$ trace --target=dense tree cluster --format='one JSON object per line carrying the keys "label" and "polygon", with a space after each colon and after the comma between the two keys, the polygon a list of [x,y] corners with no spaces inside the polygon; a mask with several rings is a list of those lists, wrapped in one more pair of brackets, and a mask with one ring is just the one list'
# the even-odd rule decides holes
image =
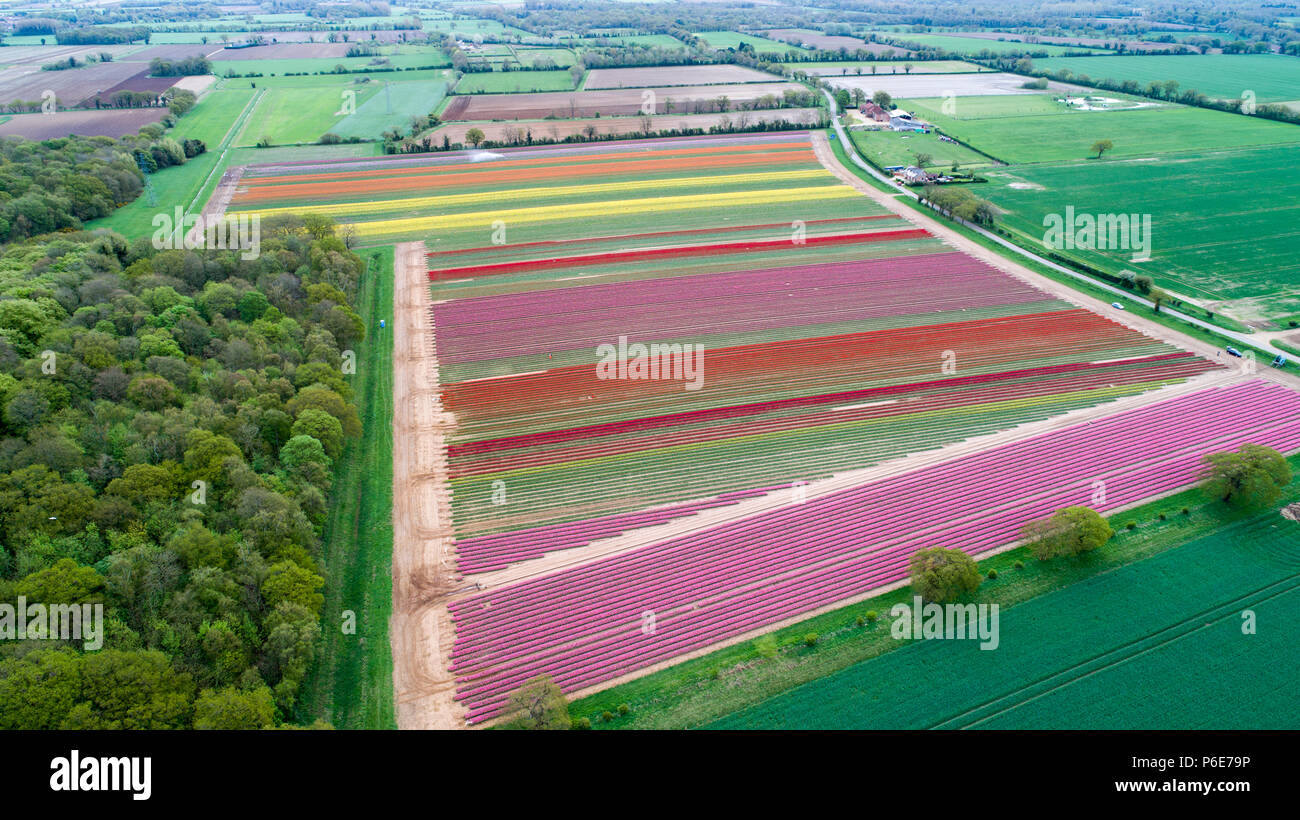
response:
{"label": "dense tree cluster", "polygon": [[60,230],[81,228],[85,221],[109,215],[115,208],[135,199],[142,191],[146,173],[181,164],[207,149],[201,140],[179,141],[164,135],[163,125],[154,124],[143,127],[139,134],[121,138],[76,136],[35,142],[19,138],[0,138],[0,243]]}
{"label": "dense tree cluster", "polygon": [[156,77],[190,76],[212,74],[212,64],[205,56],[195,56],[174,60],[155,57],[150,62],[150,75]]}
{"label": "dense tree cluster", "polygon": [[322,602],[320,548],[334,463],[347,440],[361,433],[344,364],[366,330],[351,306],[363,268],[325,219],[283,218],[263,223],[260,256],[245,261],[238,251],[156,250],[147,239],[132,244],[109,231],[81,232],[9,244],[0,256],[0,602],[103,603],[105,614],[103,649],[83,653],[80,644],[45,641],[0,641],[0,728],[256,728],[291,719],[300,686],[317,650]]}

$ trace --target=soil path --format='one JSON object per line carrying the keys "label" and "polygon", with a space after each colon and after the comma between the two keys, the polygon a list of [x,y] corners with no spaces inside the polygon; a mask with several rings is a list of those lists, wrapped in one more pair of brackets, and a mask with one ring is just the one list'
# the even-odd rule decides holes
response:
{"label": "soil path", "polygon": [[402,243],[395,247],[394,327],[393,510],[394,538],[392,562],[393,610],[390,627],[397,720],[400,729],[438,729],[465,728],[464,712],[454,700],[454,677],[446,670],[454,636],[446,601],[458,584],[451,557],[452,542],[447,470],[442,442],[454,420],[441,409],[430,297],[425,270],[424,243]]}

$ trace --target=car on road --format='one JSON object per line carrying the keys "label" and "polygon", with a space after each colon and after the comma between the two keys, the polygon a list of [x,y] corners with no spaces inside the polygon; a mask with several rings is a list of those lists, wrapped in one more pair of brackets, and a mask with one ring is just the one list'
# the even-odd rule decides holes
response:
{"label": "car on road", "polygon": [[1120,310],[1125,310],[1124,306],[1118,302],[1112,302],[1111,305],[1113,307]]}

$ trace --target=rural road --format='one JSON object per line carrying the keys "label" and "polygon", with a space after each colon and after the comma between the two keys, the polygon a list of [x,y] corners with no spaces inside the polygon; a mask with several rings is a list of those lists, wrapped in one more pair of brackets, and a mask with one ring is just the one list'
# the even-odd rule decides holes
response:
{"label": "rural road", "polygon": [[[1104,283],[1038,255],[977,225],[953,216],[952,220],[1023,257],[1093,286],[1138,302],[1154,309],[1154,303],[1130,291]],[[878,171],[860,157],[850,141],[841,121],[839,110],[831,93],[823,88],[822,92],[826,97],[832,113],[832,122],[837,138],[854,164],[880,181],[919,202],[919,197],[916,192],[898,184]],[[1273,346],[1267,339],[1244,333],[1225,329],[1166,306],[1161,308],[1161,312],[1241,344],[1262,349],[1274,355],[1292,355]]]}

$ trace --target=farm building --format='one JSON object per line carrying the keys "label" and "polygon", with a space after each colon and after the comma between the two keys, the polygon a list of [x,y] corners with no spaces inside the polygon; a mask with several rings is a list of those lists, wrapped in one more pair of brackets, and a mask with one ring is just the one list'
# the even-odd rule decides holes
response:
{"label": "farm building", "polygon": [[917,166],[908,166],[893,175],[900,179],[906,184],[922,184],[934,181],[938,175],[932,174]]}
{"label": "farm building", "polygon": [[889,123],[891,118],[890,113],[881,106],[871,101],[866,101],[859,106],[859,112],[866,117],[876,122],[885,123]]}
{"label": "farm building", "polygon": [[889,114],[889,122],[892,129],[896,131],[917,131],[928,133],[933,126],[928,122],[915,117],[911,114],[900,109],[896,109]]}

